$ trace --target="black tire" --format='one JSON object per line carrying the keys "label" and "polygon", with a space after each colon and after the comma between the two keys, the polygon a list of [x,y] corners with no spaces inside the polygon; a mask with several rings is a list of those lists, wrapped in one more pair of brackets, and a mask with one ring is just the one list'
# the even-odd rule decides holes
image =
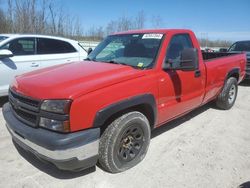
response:
{"label": "black tire", "polygon": [[216,102],[216,106],[221,109],[226,110],[231,109],[234,104],[237,97],[238,87],[237,79],[233,77],[230,77],[226,82],[223,88],[223,89],[217,98]]}
{"label": "black tire", "polygon": [[133,111],[125,114],[121,116],[112,122],[106,129],[102,135],[100,139],[99,150],[99,162],[102,167],[107,171],[112,173],[116,173],[121,172],[133,167],[137,164],[144,159],[148,149],[150,141],[151,131],[148,119],[141,113],[137,111]]}

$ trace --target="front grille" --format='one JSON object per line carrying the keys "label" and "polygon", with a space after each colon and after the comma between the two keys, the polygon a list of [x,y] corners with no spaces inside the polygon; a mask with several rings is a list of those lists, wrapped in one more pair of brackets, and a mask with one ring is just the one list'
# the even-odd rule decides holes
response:
{"label": "front grille", "polygon": [[21,95],[14,92],[10,90],[11,95],[15,98],[26,104],[33,106],[37,108],[39,107],[39,101],[37,100],[35,100],[22,96]]}
{"label": "front grille", "polygon": [[11,90],[9,90],[9,101],[12,107],[13,112],[18,119],[28,125],[34,127],[38,126],[39,118],[38,113],[39,115],[39,111],[40,101],[35,99],[30,98],[17,93]]}

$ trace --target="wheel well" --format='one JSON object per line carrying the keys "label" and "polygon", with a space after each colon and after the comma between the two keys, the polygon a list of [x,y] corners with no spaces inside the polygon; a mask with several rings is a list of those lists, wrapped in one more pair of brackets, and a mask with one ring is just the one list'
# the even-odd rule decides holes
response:
{"label": "wheel well", "polygon": [[120,111],[114,114],[106,120],[104,124],[101,127],[101,135],[109,125],[116,119],[126,113],[133,111],[138,111],[145,115],[147,118],[150,124],[151,129],[155,128],[154,127],[155,121],[154,112],[151,106],[147,104],[142,104],[134,106],[133,106],[126,109]]}
{"label": "wheel well", "polygon": [[239,74],[238,73],[234,73],[229,75],[228,74],[228,78],[233,77],[237,79],[238,82],[239,78]]}
{"label": "wheel well", "polygon": [[238,82],[239,78],[239,70],[240,69],[236,68],[232,70],[228,73],[227,78],[228,79],[231,77],[233,77],[237,79]]}

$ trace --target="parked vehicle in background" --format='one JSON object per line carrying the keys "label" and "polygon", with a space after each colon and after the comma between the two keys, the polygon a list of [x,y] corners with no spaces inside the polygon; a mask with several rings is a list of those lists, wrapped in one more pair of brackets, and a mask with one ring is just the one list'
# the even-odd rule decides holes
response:
{"label": "parked vehicle in background", "polygon": [[209,48],[205,48],[204,52],[215,52],[213,49]]}
{"label": "parked vehicle in background", "polygon": [[50,66],[82,60],[87,56],[87,52],[81,47],[77,41],[72,40],[64,38],[48,36],[40,35],[32,35],[10,34],[2,34],[0,37],[0,96],[7,95],[8,91],[9,85],[15,76],[31,71]]}
{"label": "parked vehicle in background", "polygon": [[104,169],[113,173],[124,171],[138,164],[146,155],[151,136],[151,130],[185,114],[213,100],[219,108],[226,110],[233,106],[237,97],[238,85],[245,75],[246,55],[242,53],[236,54],[201,52],[199,44],[193,32],[189,30],[138,30],[119,33],[109,36],[92,51],[84,63],[80,62],[56,66],[32,72],[16,77],[9,90],[9,102],[3,106],[3,114],[6,121],[6,125],[14,141],[23,148],[43,159],[51,162],[61,169],[68,170],[79,170],[93,166],[99,161]]}
{"label": "parked vehicle in background", "polygon": [[246,79],[250,79],[250,40],[246,41],[238,41],[233,44],[232,45],[228,50],[228,52],[246,52],[247,56],[246,74],[245,80]]}
{"label": "parked vehicle in background", "polygon": [[226,48],[221,48],[220,47],[219,52],[227,52],[229,50]]}

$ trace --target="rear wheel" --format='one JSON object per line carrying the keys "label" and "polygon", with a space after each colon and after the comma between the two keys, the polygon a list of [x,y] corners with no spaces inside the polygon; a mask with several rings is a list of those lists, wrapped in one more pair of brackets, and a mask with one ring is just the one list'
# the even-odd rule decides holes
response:
{"label": "rear wheel", "polygon": [[109,125],[102,135],[100,140],[99,155],[99,162],[104,169],[110,172],[115,173],[124,171],[134,166],[144,159],[150,142],[150,136],[151,132],[149,123],[146,117],[140,112],[135,111],[125,114],[118,118]]}
{"label": "rear wheel", "polygon": [[216,102],[216,106],[222,109],[226,110],[231,108],[234,104],[237,96],[238,88],[238,84],[236,78],[232,77],[230,77],[226,82],[224,86],[222,91],[217,98]]}

